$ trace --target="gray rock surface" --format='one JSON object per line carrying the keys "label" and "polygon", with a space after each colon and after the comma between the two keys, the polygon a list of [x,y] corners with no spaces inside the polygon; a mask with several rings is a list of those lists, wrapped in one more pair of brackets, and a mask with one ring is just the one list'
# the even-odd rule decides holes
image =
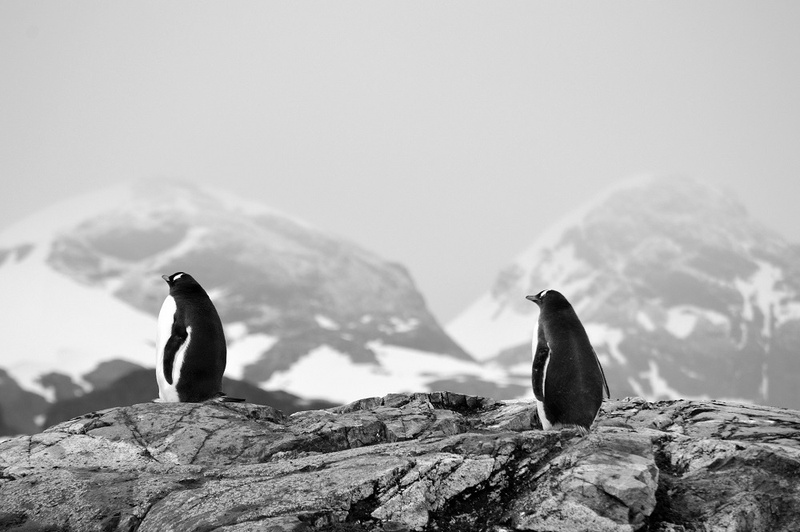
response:
{"label": "gray rock surface", "polygon": [[273,531],[338,530],[398,532],[414,530],[661,531],[715,531],[800,530],[800,412],[719,402],[676,401],[651,403],[636,399],[607,402],[595,429],[586,438],[571,430],[542,432],[531,403],[507,402],[443,392],[426,394],[399,394],[363,400],[333,409],[301,412],[288,417],[267,406],[231,403],[167,404],[148,403],[97,412],[57,425],[39,434],[0,441],[0,530],[50,531]]}

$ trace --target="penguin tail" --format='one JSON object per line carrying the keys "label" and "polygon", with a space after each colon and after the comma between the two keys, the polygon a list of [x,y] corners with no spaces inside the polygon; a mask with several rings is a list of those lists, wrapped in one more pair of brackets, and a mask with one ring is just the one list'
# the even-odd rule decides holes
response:
{"label": "penguin tail", "polygon": [[243,398],[232,397],[228,396],[222,392],[220,392],[215,396],[209,400],[220,402],[245,402],[245,399]]}

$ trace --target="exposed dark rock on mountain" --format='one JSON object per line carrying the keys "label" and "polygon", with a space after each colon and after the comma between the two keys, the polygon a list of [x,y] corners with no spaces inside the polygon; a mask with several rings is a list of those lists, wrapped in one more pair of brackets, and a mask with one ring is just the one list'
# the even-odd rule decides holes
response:
{"label": "exposed dark rock on mountain", "polygon": [[14,430],[5,423],[3,419],[2,412],[0,412],[0,437],[5,436],[12,436],[18,434],[18,432]]}
{"label": "exposed dark rock on mountain", "polygon": [[[305,344],[289,349],[295,335],[319,345],[326,335],[362,348],[370,340],[382,340],[402,346],[447,353],[456,357],[469,358],[438,326],[404,266],[384,260],[354,244],[267,209],[243,206],[220,192],[180,183],[147,181],[131,188],[134,204],[126,209],[108,210],[92,216],[54,240],[47,262],[52,268],[82,282],[102,286],[115,282],[114,296],[145,312],[156,313],[164,297],[160,273],[188,270],[209,290],[218,294],[214,302],[227,323],[244,322],[250,332],[279,336],[294,359],[307,353]],[[338,328],[320,326],[318,315]],[[397,328],[396,321],[413,322],[413,326]]]}
{"label": "exposed dark rock on mountain", "polygon": [[531,330],[535,327],[537,311],[523,296],[551,288],[561,291],[576,309],[604,365],[612,393],[617,396],[635,395],[653,399],[690,398],[725,398],[800,409],[800,355],[800,248],[749,216],[743,204],[730,193],[687,178],[665,177],[633,182],[612,191],[594,203],[567,215],[498,275],[493,288],[447,327],[450,334],[474,356],[512,369],[529,367]]}
{"label": "exposed dark rock on mountain", "polygon": [[593,432],[585,438],[570,430],[546,432],[538,430],[533,405],[525,402],[502,402],[444,392],[427,394],[398,394],[362,400],[334,409],[300,412],[289,417],[270,407],[247,404],[143,404],[84,415],[38,434],[0,442],[0,529],[95,531],[256,531],[345,530],[362,531],[454,530],[686,531],[800,530],[800,412],[719,402],[678,401],[651,403],[636,399],[607,402]]}
{"label": "exposed dark rock on mountain", "polygon": [[[136,365],[155,360],[156,316],[168,291],[160,275],[183,271],[191,273],[210,294],[224,323],[228,344],[227,375],[270,390],[282,390],[308,399],[323,398],[336,403],[395,390],[429,390],[445,381],[450,388],[471,389],[472,382],[484,389],[497,382],[445,333],[428,308],[408,271],[402,265],[382,258],[341,237],[217,189],[166,180],[147,180],[77,197],[52,206],[0,232],[0,314],[9,325],[4,331],[7,348],[0,365],[18,385],[50,402],[79,400],[84,393],[105,388]],[[25,424],[17,423],[4,400],[0,406],[8,424],[27,434],[41,429],[42,408],[27,411]],[[337,379],[309,379],[302,365],[325,366],[318,374],[348,375],[350,386],[340,386]]]}
{"label": "exposed dark rock on mountain", "polygon": [[45,398],[39,395],[23,389],[4,370],[0,368],[0,404],[5,434],[20,434],[37,432],[40,428],[36,422],[37,418],[43,417],[49,405]]}
{"label": "exposed dark rock on mountain", "polygon": [[[137,370],[143,369],[141,365],[136,364],[123,360],[109,360],[101,362],[94,370],[83,375],[83,379],[91,384],[93,390],[97,390],[108,387],[112,385],[121,378]],[[122,405],[108,405],[111,406],[124,406]],[[144,401],[134,401],[138,403]]]}

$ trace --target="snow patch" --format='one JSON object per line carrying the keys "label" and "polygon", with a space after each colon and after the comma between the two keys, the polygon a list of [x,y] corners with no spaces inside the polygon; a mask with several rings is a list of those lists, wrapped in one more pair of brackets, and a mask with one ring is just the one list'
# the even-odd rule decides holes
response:
{"label": "snow patch", "polygon": [[800,302],[794,301],[788,301],[776,309],[775,319],[776,318],[775,326],[777,327],[789,321],[800,320]]}
{"label": "snow patch", "polygon": [[198,249],[202,249],[207,238],[210,232],[207,228],[201,227],[192,227],[186,234],[181,242],[164,252],[160,256],[162,261],[168,261],[173,258],[180,258],[186,256],[193,250]]}
{"label": "snow patch", "polygon": [[664,378],[660,376],[658,364],[654,361],[650,360],[648,364],[649,370],[640,373],[640,376],[647,380],[651,391],[650,400],[667,399],[672,399],[681,397],[681,394],[676,390],[670,387],[668,382]]}
{"label": "snow patch", "polygon": [[498,367],[492,368],[440,354],[421,351],[374,341],[367,345],[376,353],[378,364],[358,364],[353,362],[349,356],[327,345],[317,347],[301,358],[287,370],[274,373],[261,387],[267,390],[283,390],[305,397],[318,397],[337,402],[345,403],[366,397],[382,396],[391,393],[429,391],[429,383],[442,379],[456,379],[460,377],[478,377],[503,384],[511,382],[503,369]]}
{"label": "snow patch", "polygon": [[767,337],[771,336],[773,328],[788,320],[800,317],[800,305],[793,302],[785,305],[784,301],[794,298],[795,294],[778,288],[779,284],[784,280],[783,271],[778,267],[759,259],[757,271],[747,279],[736,278],[735,285],[743,299],[742,317],[751,322],[755,317],[755,309],[757,308],[763,317],[762,334]]}
{"label": "snow patch", "polygon": [[245,380],[245,368],[250,365],[260,360],[263,355],[278,341],[277,337],[262,333],[248,334],[248,326],[241,321],[225,326],[226,337],[228,341],[226,370],[224,375],[230,378],[241,380]]}
{"label": "snow patch", "polygon": [[[4,264],[0,277],[0,292],[3,296],[5,322],[14,325],[3,329],[4,350],[2,365],[22,387],[43,395],[49,393],[38,381],[39,375],[56,370],[69,376],[79,385],[83,382],[82,375],[92,371],[102,361],[117,358],[140,364],[152,364],[155,357],[154,341],[156,333],[156,321],[154,317],[131,307],[112,297],[103,289],[81,285],[67,277],[50,269],[44,262],[46,250],[39,246],[24,262]],[[45,323],[28,317],[41,315],[42,308],[49,308],[48,315],[59,318]]]}
{"label": "snow patch", "polygon": [[667,319],[665,323],[665,329],[676,338],[683,339],[687,338],[693,331],[698,321],[698,316],[691,308],[684,306],[677,306],[669,309],[667,315]]}
{"label": "snow patch", "polygon": [[761,397],[765,399],[769,397],[769,378],[768,365],[766,362],[761,364],[761,382],[759,386],[759,392]]}
{"label": "snow patch", "polygon": [[275,372],[261,387],[267,390],[281,390],[301,396],[324,398],[335,402],[346,403],[365,397],[381,396],[391,392],[412,391],[415,385],[405,382],[401,382],[384,370],[373,365],[354,363],[350,357],[326,345],[314,349],[301,358],[286,371]]}
{"label": "snow patch", "polygon": [[403,319],[396,317],[391,317],[390,321],[394,329],[394,333],[403,333],[410,332],[416,329],[419,325],[419,320],[415,318]]}
{"label": "snow patch", "polygon": [[[607,347],[610,355],[614,361],[621,365],[625,365],[629,362],[620,349],[620,345],[624,338],[624,332],[619,329],[611,327],[605,324],[597,323],[588,323],[584,325],[590,340],[596,351],[598,346],[603,345]],[[601,364],[605,364],[605,361],[601,360]]]}
{"label": "snow patch", "polygon": [[233,341],[239,340],[246,336],[248,332],[248,327],[246,323],[242,322],[232,322],[234,323],[223,324],[225,336],[229,345]]}
{"label": "snow patch", "polygon": [[490,381],[506,384],[506,375],[499,367],[495,369],[468,361],[441,354],[422,351],[410,348],[384,344],[378,341],[373,341],[367,345],[376,352],[379,363],[393,375],[406,376],[432,377],[434,381],[443,378],[452,378],[465,375],[483,378]]}
{"label": "snow patch", "polygon": [[[514,365],[504,367],[504,370],[508,375],[524,377],[527,384],[531,379],[532,367],[531,363],[519,363]],[[491,364],[486,366],[489,367],[498,366],[495,364]]]}
{"label": "snow patch", "polygon": [[[639,376],[644,379],[649,385],[651,392],[646,394],[643,385],[632,378],[628,377],[628,383],[633,389],[636,395],[644,398],[649,401],[681,399],[692,400],[711,400],[712,398],[706,394],[695,395],[683,394],[677,390],[671,387],[667,380],[661,376],[658,364],[654,361],[649,361],[647,371],[640,372]],[[713,399],[722,401],[735,402],[746,404],[753,404],[750,400],[734,397],[714,397]]]}
{"label": "snow patch", "polygon": [[655,324],[646,312],[639,310],[636,315],[636,319],[637,323],[643,327],[647,332],[653,332],[656,328]]}
{"label": "snow patch", "polygon": [[319,314],[314,316],[315,320],[320,327],[327,330],[339,330],[340,326],[333,320],[325,316]]}
{"label": "snow patch", "polygon": [[641,397],[649,401],[654,400],[650,394],[647,394],[641,384],[632,377],[628,377],[627,381],[629,385],[632,389],[634,393],[634,396]]}
{"label": "snow patch", "polygon": [[723,327],[730,331],[731,324],[730,319],[722,313],[712,310],[706,309],[691,305],[678,305],[668,309],[664,328],[671,334],[677,338],[684,339],[691,335],[698,323],[702,320],[706,321],[717,327]]}
{"label": "snow patch", "polygon": [[[497,302],[490,294],[486,293],[447,326],[446,331],[453,338],[470,354],[478,360],[485,360],[494,356],[504,349],[529,342],[531,331],[536,328],[538,313],[536,304],[530,303],[530,313],[526,314],[517,312],[505,305]],[[519,297],[524,301],[524,292]]]}

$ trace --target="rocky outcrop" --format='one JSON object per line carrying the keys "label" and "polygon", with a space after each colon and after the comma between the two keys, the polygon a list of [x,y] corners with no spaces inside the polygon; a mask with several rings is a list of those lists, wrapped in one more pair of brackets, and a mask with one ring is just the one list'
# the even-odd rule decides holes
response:
{"label": "rocky outcrop", "polygon": [[0,442],[0,530],[118,531],[289,531],[312,530],[396,531],[410,530],[669,531],[800,530],[800,413],[792,411],[719,402],[676,401],[652,403],[634,399],[607,402],[596,427],[586,438],[571,430],[541,432],[532,404],[445,393],[401,394],[363,400],[333,409],[300,412],[288,417],[268,406],[226,403],[176,404],[146,403],[89,414],[53,427],[40,434]]}
{"label": "rocky outcrop", "polygon": [[[51,426],[87,412],[119,406],[126,406],[150,401],[158,396],[158,389],[153,370],[142,368],[131,371],[109,385],[95,389],[89,393],[51,404],[47,410],[44,427]],[[328,401],[302,398],[282,391],[269,391],[261,389],[245,381],[226,378],[223,381],[223,389],[229,397],[245,398],[250,403],[273,406],[288,414],[303,410],[329,408],[338,405]]]}

